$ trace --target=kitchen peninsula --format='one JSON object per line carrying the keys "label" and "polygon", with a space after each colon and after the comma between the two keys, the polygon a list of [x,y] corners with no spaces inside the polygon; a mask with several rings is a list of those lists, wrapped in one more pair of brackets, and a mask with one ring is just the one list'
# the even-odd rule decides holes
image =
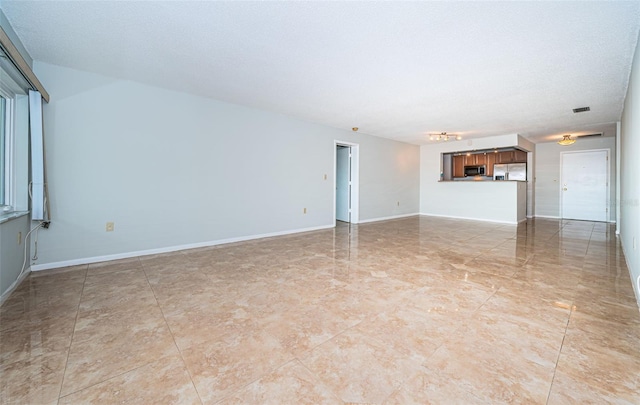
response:
{"label": "kitchen peninsula", "polygon": [[[430,143],[421,147],[421,183],[421,214],[454,218],[469,219],[514,224],[525,221],[527,217],[528,204],[532,204],[533,183],[532,181],[534,144],[516,134],[482,139],[441,143]],[[510,165],[518,165],[511,168],[520,170],[508,176]]]}

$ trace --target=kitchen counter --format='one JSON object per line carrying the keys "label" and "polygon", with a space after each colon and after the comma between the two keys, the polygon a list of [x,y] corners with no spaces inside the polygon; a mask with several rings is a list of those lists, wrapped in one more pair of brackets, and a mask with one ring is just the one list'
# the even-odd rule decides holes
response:
{"label": "kitchen counter", "polygon": [[[424,202],[423,214],[438,216],[516,224],[526,220],[527,181],[498,180],[500,181],[487,180],[485,181],[437,181],[437,187],[431,192],[420,195]],[[442,204],[443,196],[446,196],[446,203]],[[464,183],[464,186],[460,186],[456,183]]]}

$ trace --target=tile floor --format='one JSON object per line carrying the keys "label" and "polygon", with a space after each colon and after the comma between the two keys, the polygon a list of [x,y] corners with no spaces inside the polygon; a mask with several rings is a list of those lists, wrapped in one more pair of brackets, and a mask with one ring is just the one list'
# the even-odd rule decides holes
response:
{"label": "tile floor", "polygon": [[0,309],[0,404],[85,404],[89,403],[186,404],[428,404],[480,404],[521,403],[534,404],[640,404],[640,316],[621,249],[610,224],[536,219],[517,226],[425,217],[412,218],[353,226],[339,224],[335,229],[37,273],[25,280]]}

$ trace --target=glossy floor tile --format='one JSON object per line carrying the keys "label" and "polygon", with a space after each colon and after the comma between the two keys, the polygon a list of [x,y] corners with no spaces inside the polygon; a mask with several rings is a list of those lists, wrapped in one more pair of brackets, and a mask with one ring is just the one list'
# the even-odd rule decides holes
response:
{"label": "glossy floor tile", "polygon": [[34,273],[0,306],[0,404],[300,404],[577,404],[640,404],[640,314],[622,251],[611,224],[537,219],[516,226],[428,217],[411,218],[352,226],[340,222],[334,229]]}

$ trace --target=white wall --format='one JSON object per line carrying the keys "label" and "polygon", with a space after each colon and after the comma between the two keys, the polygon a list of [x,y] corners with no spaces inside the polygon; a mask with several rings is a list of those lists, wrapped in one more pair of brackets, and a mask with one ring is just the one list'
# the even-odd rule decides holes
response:
{"label": "white wall", "polygon": [[516,219],[517,217],[517,222],[521,222],[526,221],[527,217],[527,213],[528,205],[527,203],[529,199],[527,196],[529,192],[529,184],[532,182],[523,183],[525,182],[517,182],[517,212]]}
{"label": "white wall", "polygon": [[[52,222],[50,229],[40,233],[38,269],[198,245],[262,235],[333,226],[335,139],[360,144],[360,221],[419,213],[419,147],[407,144],[300,121],[281,115],[127,81],[123,81],[35,61],[34,71],[52,95],[44,113],[48,179],[51,202]],[[105,223],[115,221],[115,232],[105,232]]]}
{"label": "white wall", "polygon": [[535,216],[550,217],[556,218],[560,217],[560,152],[566,152],[599,149],[610,149],[609,157],[610,189],[609,206],[610,220],[615,222],[616,218],[616,137],[605,137],[601,138],[591,138],[579,139],[573,144],[569,146],[560,146],[556,142],[536,144],[535,169]]}
{"label": "white wall", "polygon": [[536,201],[535,190],[535,164],[536,144],[522,137],[518,137],[518,146],[527,151],[528,151],[527,158],[527,175],[526,206],[526,217],[533,217],[535,212],[535,205]]}
{"label": "white wall", "polygon": [[[18,279],[23,263],[23,258],[25,243],[24,238],[29,230],[30,220],[29,216],[25,215],[0,224],[0,303],[6,299],[12,290],[19,284]],[[22,236],[19,242],[17,237],[19,233]],[[29,272],[25,271],[23,278]]]}
{"label": "white wall", "polygon": [[635,53],[630,80],[621,121],[621,129],[620,140],[621,146],[620,213],[620,236],[634,287],[639,307],[640,305],[640,196],[640,42],[638,42]]}

